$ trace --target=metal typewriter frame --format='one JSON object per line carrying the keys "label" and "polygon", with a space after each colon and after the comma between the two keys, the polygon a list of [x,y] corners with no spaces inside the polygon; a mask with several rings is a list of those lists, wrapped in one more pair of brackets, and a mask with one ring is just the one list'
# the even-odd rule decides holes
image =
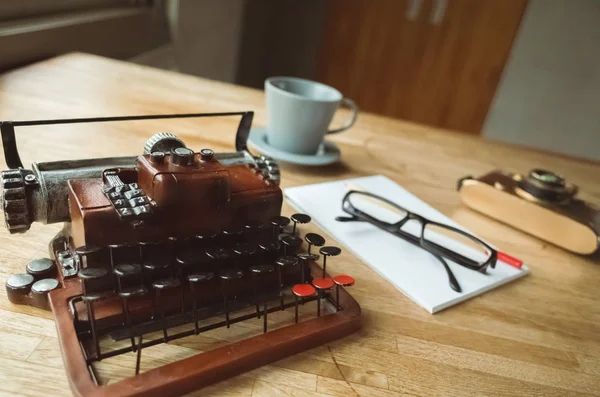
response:
{"label": "metal typewriter frame", "polygon": [[[50,304],[55,315],[60,344],[67,373],[73,393],[77,396],[175,396],[187,393],[272,362],[345,336],[357,331],[360,327],[361,308],[355,300],[343,287],[339,292],[339,301],[340,311],[311,319],[271,331],[209,351],[141,373],[105,387],[96,384],[90,365],[96,360],[86,356],[76,332],[69,302],[79,293],[76,288],[56,290],[50,293]],[[170,340],[192,335],[196,331],[192,329],[170,336]],[[255,314],[231,318],[230,323],[256,318]],[[106,358],[131,351],[131,346],[122,350],[105,354],[102,358]],[[160,339],[143,342],[142,348],[162,343]],[[311,265],[313,274],[322,274],[322,268],[315,263]],[[226,326],[224,321],[206,328],[205,330]],[[279,304],[268,309],[268,313],[281,310]],[[327,295],[326,299],[333,303],[331,296]],[[285,307],[293,307],[293,303],[287,303]]]}

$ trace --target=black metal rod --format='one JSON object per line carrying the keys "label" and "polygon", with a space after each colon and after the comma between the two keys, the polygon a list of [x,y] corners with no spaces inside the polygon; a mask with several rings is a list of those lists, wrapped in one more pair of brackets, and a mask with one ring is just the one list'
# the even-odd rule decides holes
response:
{"label": "black metal rod", "polygon": [[267,302],[265,299],[264,304],[264,310],[263,327],[263,333],[267,333],[267,315],[269,311],[267,307]]}
{"label": "black metal rod", "polygon": [[[130,346],[100,354],[100,357],[92,357],[87,359],[87,364],[116,356],[133,351]],[[176,340],[182,338],[194,335],[195,333],[195,329],[191,329],[174,334],[168,336],[168,341]],[[225,321],[211,324],[199,328],[199,333],[208,331],[222,327],[227,325]],[[165,342],[163,338],[159,338],[138,344],[138,348],[145,348],[157,345]],[[264,332],[266,332],[267,317],[266,314],[275,312],[280,310],[279,305],[268,309],[266,300],[264,303]],[[250,313],[238,317],[230,318],[229,324],[233,324],[247,320],[255,317],[256,313]],[[294,306],[294,303],[290,302],[285,304],[286,308],[290,308]],[[307,298],[307,303],[314,300],[317,298]]]}
{"label": "black metal rod", "polygon": [[321,299],[321,290],[319,290],[317,294],[317,317],[320,317],[321,313],[320,301]]}
{"label": "black metal rod", "polygon": [[295,294],[294,296],[295,310],[295,322],[297,325],[298,321],[298,298]]}
{"label": "black metal rod", "polygon": [[141,353],[143,345],[142,344],[142,335],[140,335],[137,349],[136,366],[135,374],[138,375],[140,370],[141,358]]}
{"label": "black metal rod", "polygon": [[61,124],[86,123],[101,122],[131,121],[140,120],[164,119],[185,118],[209,117],[243,115],[248,112],[217,112],[215,113],[193,113],[177,114],[155,115],[122,116],[110,117],[79,118],[65,119],[34,120],[22,121],[12,121],[6,122],[16,126],[54,125]]}

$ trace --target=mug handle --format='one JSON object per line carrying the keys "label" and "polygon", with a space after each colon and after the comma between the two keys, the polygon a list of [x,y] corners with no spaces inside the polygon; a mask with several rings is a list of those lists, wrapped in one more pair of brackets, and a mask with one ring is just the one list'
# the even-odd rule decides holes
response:
{"label": "mug handle", "polygon": [[338,133],[346,130],[353,126],[356,121],[358,114],[358,108],[355,102],[348,98],[343,98],[340,103],[340,107],[346,107],[351,110],[352,114],[349,120],[341,127],[336,129],[330,130],[326,133],[329,134]]}

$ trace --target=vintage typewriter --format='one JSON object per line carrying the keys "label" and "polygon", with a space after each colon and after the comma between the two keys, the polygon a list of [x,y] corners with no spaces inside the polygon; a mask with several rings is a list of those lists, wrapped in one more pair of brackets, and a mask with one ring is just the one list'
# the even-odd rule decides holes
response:
{"label": "vintage typewriter", "polygon": [[[74,395],[162,396],[180,395],[253,368],[349,334],[360,327],[360,307],[344,288],[354,284],[354,279],[348,275],[329,276],[326,271],[327,257],[341,254],[339,248],[325,245],[325,238],[313,232],[300,236],[300,225],[310,222],[309,215],[295,214],[288,218],[281,215],[282,197],[279,166],[270,158],[251,155],[246,145],[253,113],[226,113],[6,122],[0,124],[8,170],[2,172],[2,204],[9,233],[25,233],[33,222],[51,223],[64,222],[63,230],[49,243],[49,257],[30,261],[24,273],[11,276],[6,283],[7,295],[12,302],[53,310],[68,378]],[[241,116],[233,153],[215,153],[209,149],[194,151],[172,133],[159,133],[149,138],[141,156],[34,163],[30,169],[24,169],[16,145],[15,126],[193,117],[231,116]],[[241,321],[258,321],[262,326],[255,336],[141,373],[140,366],[144,349],[217,329],[226,330]],[[128,378],[104,386],[95,368],[100,361],[131,353],[136,363]],[[266,321],[270,314],[287,310],[296,314],[287,322],[275,325]],[[298,309],[313,305],[315,314],[299,322]]]}

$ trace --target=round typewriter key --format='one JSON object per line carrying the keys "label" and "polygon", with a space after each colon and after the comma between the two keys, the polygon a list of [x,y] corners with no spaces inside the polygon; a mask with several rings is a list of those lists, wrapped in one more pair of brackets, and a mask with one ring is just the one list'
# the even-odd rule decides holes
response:
{"label": "round typewriter key", "polygon": [[242,243],[238,243],[233,247],[233,251],[236,255],[241,256],[247,256],[252,255],[256,251],[256,247],[252,244],[243,242]]}
{"label": "round typewriter key", "polygon": [[301,253],[296,256],[300,259],[301,269],[301,277],[302,283],[307,283],[307,275],[311,275],[310,263],[318,260],[320,255],[308,253]]}
{"label": "round typewriter key", "polygon": [[331,246],[325,246],[327,247],[322,247],[319,251],[323,256],[323,278],[327,277],[326,276],[326,261],[327,257],[332,256],[336,256],[340,255],[341,251],[341,249],[337,247]]}
{"label": "round typewriter key", "polygon": [[24,303],[23,299],[25,298],[30,291],[31,287],[34,282],[34,277],[31,275],[26,273],[24,274],[19,274],[13,275],[8,278],[6,282],[6,287],[7,295],[9,299],[12,303],[19,304]]}
{"label": "round typewriter key", "polygon": [[283,251],[284,256],[287,255],[295,255],[297,250],[302,244],[302,239],[296,236],[292,235],[288,235],[283,237],[281,241],[284,246],[284,253]]}
{"label": "round typewriter key", "polygon": [[268,252],[272,252],[277,251],[280,249],[281,245],[279,241],[270,241],[272,242],[263,243],[259,244],[259,248],[264,251]]}
{"label": "round typewriter key", "polygon": [[220,280],[223,280],[223,286],[224,308],[226,316],[226,324],[227,328],[230,328],[229,316],[228,297],[228,285],[231,280],[240,279],[244,276],[243,271],[238,269],[225,269],[219,273]]}
{"label": "round typewriter key", "polygon": [[313,245],[317,247],[322,247],[325,243],[325,238],[318,234],[314,233],[307,233],[305,236],[305,241],[309,244],[308,248],[308,252],[310,255],[311,251],[311,248]]}
{"label": "round typewriter key", "polygon": [[354,285],[356,280],[352,277],[347,275],[338,275],[333,278],[333,280],[336,285],[336,311],[338,311],[340,307],[339,306],[339,288],[342,287],[349,287]]}
{"label": "round typewriter key", "polygon": [[257,318],[260,318],[260,312],[259,303],[257,298],[258,282],[257,277],[264,276],[274,272],[274,267],[269,265],[254,265],[249,268],[252,276],[253,294],[253,300],[255,304],[256,308]]}
{"label": "round typewriter key", "polygon": [[292,233],[292,235],[294,235],[296,231],[296,227],[298,223],[303,224],[310,223],[312,219],[309,215],[300,213],[296,213],[291,216],[291,219],[294,223]]}
{"label": "round typewriter key", "polygon": [[[197,306],[197,295],[195,289],[195,284],[203,284],[213,280],[214,274],[209,272],[203,273],[191,274],[187,276],[188,281],[190,286],[190,292],[192,296],[192,304],[193,316],[195,327],[195,332],[197,335],[199,331],[198,329]],[[213,294],[211,292],[211,304]]]}
{"label": "round typewriter key", "polygon": [[50,291],[55,289],[59,286],[59,282],[55,279],[51,278],[47,278],[38,281],[33,284],[30,290],[34,293],[40,294],[44,294],[50,292]]}
{"label": "round typewriter key", "polygon": [[303,303],[305,298],[308,298],[316,295],[316,290],[312,285],[308,284],[297,284],[291,289],[295,299],[295,322],[298,323],[298,297],[302,298]]}
{"label": "round typewriter key", "polygon": [[[168,340],[167,327],[164,323],[165,319],[164,306],[161,300],[161,290],[168,290],[180,287],[181,283],[179,279],[174,277],[169,277],[169,278],[158,280],[153,282],[152,285],[156,293],[155,301],[158,303],[160,312],[161,318],[163,322],[163,341],[166,343]],[[183,289],[181,289],[181,311],[184,312],[184,300]]]}
{"label": "round typewriter key", "polygon": [[55,289],[59,287],[59,283],[56,279],[50,278],[45,278],[47,279],[42,279],[34,283],[31,288],[32,295],[32,304],[37,307],[47,309],[49,308],[48,303],[48,293]]}
{"label": "round typewriter key", "polygon": [[284,228],[288,225],[290,224],[290,219],[284,216],[276,216],[272,218],[270,222],[273,227],[274,239],[278,239],[280,233],[282,233]]}
{"label": "round typewriter key", "polygon": [[318,278],[313,280],[313,286],[318,290],[317,308],[318,318],[321,314],[320,301],[324,295],[324,291],[332,289],[334,287],[334,283],[332,279],[328,278]]}
{"label": "round typewriter key", "polygon": [[114,270],[114,274],[120,277],[128,277],[137,275],[141,274],[141,269],[142,271],[141,265],[137,264],[120,264],[115,266]]}
{"label": "round typewriter key", "polygon": [[79,278],[83,280],[90,280],[99,279],[105,277],[108,273],[107,269],[103,268],[93,268],[87,267],[89,268],[84,268],[79,270],[78,275]]}
{"label": "round typewriter key", "polygon": [[[285,257],[278,258],[275,263],[278,265],[278,274],[279,288],[280,302],[281,310],[284,310],[284,302],[283,291],[284,285],[283,274],[285,269],[298,265],[298,258],[294,256],[283,256]],[[285,237],[291,237],[290,235]]]}
{"label": "round typewriter key", "polygon": [[56,272],[56,267],[55,263],[51,259],[45,258],[39,258],[41,259],[36,259],[29,262],[26,268],[27,272],[28,273],[34,276],[34,278],[39,279],[48,278],[54,276]]}

